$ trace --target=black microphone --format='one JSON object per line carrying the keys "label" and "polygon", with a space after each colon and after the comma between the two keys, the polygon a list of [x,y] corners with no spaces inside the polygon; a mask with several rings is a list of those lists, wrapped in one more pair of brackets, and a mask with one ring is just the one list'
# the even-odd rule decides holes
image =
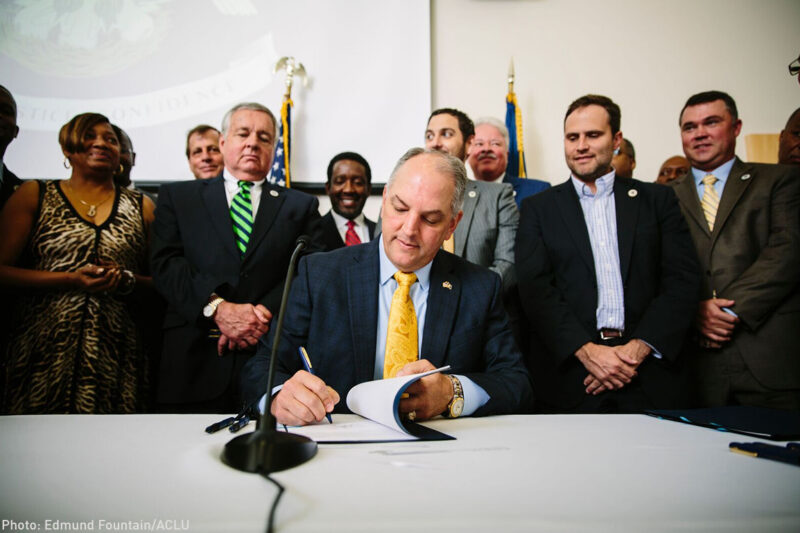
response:
{"label": "black microphone", "polygon": [[274,386],[274,371],[281,334],[285,311],[288,299],[291,283],[294,276],[296,264],[298,260],[300,252],[308,246],[310,239],[309,235],[302,235],[296,240],[294,252],[291,257],[284,287],[277,323],[275,324],[274,337],[268,373],[265,408],[257,424],[256,429],[265,428],[274,428],[276,424],[274,417],[271,412],[272,394],[272,390]]}
{"label": "black microphone", "polygon": [[264,474],[287,469],[303,463],[312,458],[317,452],[317,443],[303,436],[276,430],[276,421],[271,412],[272,392],[274,385],[274,374],[284,317],[291,285],[300,253],[308,246],[311,238],[307,235],[301,235],[296,241],[295,248],[290,260],[277,321],[274,325],[274,337],[267,380],[265,409],[260,418],[253,433],[237,436],[226,444],[222,456],[223,462],[239,470]]}

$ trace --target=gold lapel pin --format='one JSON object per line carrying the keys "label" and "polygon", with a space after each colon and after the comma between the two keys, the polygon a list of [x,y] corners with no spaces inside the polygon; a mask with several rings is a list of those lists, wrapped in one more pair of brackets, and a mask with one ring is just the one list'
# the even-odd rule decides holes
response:
{"label": "gold lapel pin", "polygon": [[449,281],[445,281],[442,283],[442,287],[448,289],[448,290],[452,290],[452,286],[450,282]]}

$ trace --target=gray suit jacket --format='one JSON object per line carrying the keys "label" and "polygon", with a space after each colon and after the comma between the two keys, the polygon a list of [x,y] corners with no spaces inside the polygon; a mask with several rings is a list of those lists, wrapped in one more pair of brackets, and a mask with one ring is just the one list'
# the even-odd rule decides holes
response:
{"label": "gray suit jacket", "polygon": [[[504,295],[517,285],[514,269],[514,246],[519,220],[519,212],[516,205],[512,185],[505,183],[488,183],[470,179],[467,186],[462,209],[464,214],[454,234],[454,254],[463,258],[472,263],[486,267],[498,273],[502,279]],[[374,238],[381,234],[381,218],[379,216]]]}
{"label": "gray suit jacket", "polygon": [[504,293],[508,291],[517,284],[514,269],[514,247],[517,229],[519,224],[519,213],[516,205],[512,185],[505,183],[490,183],[470,180],[468,184],[462,209],[464,214],[455,232],[454,253],[470,262],[486,267],[498,273],[502,277]]}
{"label": "gray suit jacket", "polygon": [[702,299],[710,299],[715,291],[717,297],[735,300],[733,310],[741,320],[731,342],[737,347],[753,375],[765,386],[775,389],[795,389],[800,387],[800,171],[797,167],[742,162],[737,158],[732,168],[721,197],[713,232],[709,231],[703,214],[694,179],[691,173],[673,184],[696,247],[703,274]]}

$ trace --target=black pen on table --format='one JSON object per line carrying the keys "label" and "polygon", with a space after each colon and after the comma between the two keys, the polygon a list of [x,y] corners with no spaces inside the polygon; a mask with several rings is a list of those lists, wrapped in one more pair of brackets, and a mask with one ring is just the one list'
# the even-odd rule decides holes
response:
{"label": "black pen on table", "polygon": [[[315,375],[310,359],[305,348],[302,346],[298,348],[298,352],[305,368],[310,374]],[[328,421],[332,424],[332,418],[330,414],[326,412],[326,417]]]}

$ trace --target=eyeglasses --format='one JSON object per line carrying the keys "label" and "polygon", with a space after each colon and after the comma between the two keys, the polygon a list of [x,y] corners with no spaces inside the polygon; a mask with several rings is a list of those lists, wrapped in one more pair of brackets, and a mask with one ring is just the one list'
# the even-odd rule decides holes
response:
{"label": "eyeglasses", "polygon": [[788,70],[791,76],[793,76],[797,75],[800,71],[800,56],[798,56],[798,58],[791,62],[788,66]]}

